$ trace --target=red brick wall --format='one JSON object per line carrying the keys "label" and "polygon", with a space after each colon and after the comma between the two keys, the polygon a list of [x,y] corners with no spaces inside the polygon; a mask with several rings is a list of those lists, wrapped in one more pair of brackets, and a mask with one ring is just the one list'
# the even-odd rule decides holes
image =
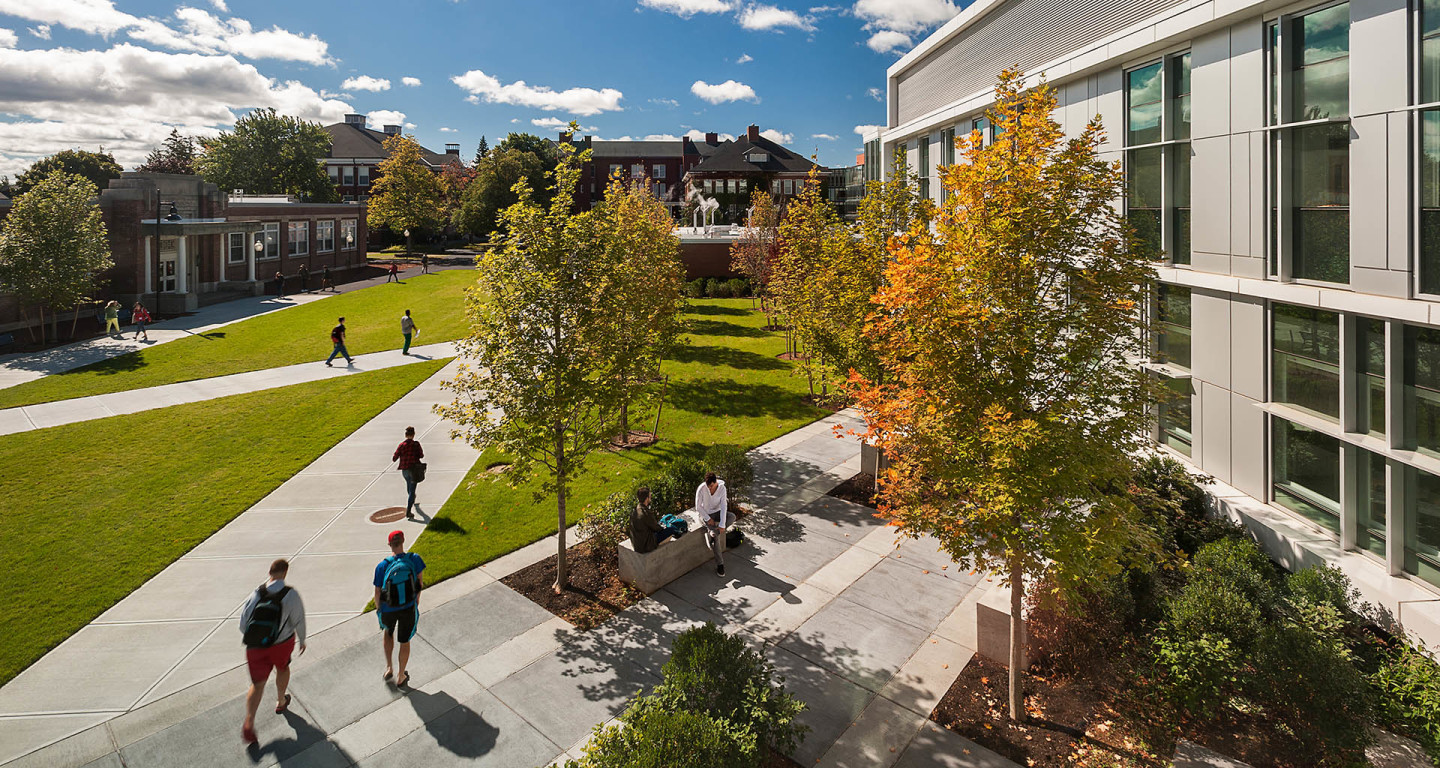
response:
{"label": "red brick wall", "polygon": [[681,258],[686,270],[686,279],[691,280],[703,277],[737,277],[742,276],[730,268],[730,241],[710,241],[708,242],[681,242]]}

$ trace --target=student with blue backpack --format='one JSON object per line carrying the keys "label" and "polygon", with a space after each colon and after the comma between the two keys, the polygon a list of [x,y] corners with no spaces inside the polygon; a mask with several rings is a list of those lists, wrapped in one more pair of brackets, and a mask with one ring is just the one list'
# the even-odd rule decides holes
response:
{"label": "student with blue backpack", "polygon": [[[392,554],[377,565],[373,580],[378,619],[384,634],[383,646],[386,658],[386,668],[383,678],[387,682],[394,678],[396,687],[407,687],[410,676],[406,670],[410,652],[409,644],[418,626],[418,595],[423,586],[421,575],[426,565],[417,554],[404,552],[404,533],[398,529],[389,534],[388,541]],[[391,662],[396,641],[400,645],[398,657],[398,676]]]}
{"label": "student with blue backpack", "polygon": [[255,717],[271,670],[275,670],[277,693],[276,714],[284,714],[291,699],[287,691],[290,675],[289,666],[292,652],[298,644],[300,654],[305,653],[305,612],[299,594],[283,581],[288,573],[288,561],[278,558],[270,566],[268,580],[253,592],[241,611],[240,623],[250,677],[252,682],[246,697],[246,715],[242,728],[242,740],[251,744],[258,740],[254,726]]}

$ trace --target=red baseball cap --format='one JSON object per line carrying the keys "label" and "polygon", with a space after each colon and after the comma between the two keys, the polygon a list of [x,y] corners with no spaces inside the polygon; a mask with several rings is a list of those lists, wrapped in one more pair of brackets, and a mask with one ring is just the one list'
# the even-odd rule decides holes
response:
{"label": "red baseball cap", "polygon": [[400,530],[393,530],[388,536],[388,543],[392,546],[399,543],[403,543],[404,539],[404,533]]}

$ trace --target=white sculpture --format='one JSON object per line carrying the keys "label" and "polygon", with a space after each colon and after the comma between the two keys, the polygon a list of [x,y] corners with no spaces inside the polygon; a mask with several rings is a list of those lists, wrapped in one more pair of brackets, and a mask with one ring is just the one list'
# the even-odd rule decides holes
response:
{"label": "white sculpture", "polygon": [[697,229],[702,226],[702,219],[705,226],[713,226],[714,215],[720,206],[718,200],[713,198],[706,198],[697,187],[691,187],[687,194],[687,200],[696,200],[697,204],[693,216],[694,225]]}

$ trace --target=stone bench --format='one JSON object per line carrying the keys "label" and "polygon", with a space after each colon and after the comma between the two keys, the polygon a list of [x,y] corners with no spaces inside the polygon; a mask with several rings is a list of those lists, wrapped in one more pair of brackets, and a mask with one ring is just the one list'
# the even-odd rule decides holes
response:
{"label": "stone bench", "polygon": [[704,530],[695,511],[691,508],[680,515],[689,523],[689,530],[682,537],[664,540],[653,552],[637,553],[628,537],[619,543],[619,574],[622,581],[649,595],[698,566],[713,562],[713,555],[705,539]]}

